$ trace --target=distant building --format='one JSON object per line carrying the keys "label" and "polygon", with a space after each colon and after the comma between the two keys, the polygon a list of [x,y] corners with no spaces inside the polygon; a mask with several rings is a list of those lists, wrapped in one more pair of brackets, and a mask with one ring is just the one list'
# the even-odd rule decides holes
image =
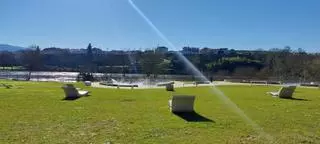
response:
{"label": "distant building", "polygon": [[219,48],[218,50],[218,54],[229,54],[230,50],[229,52],[228,48]]}
{"label": "distant building", "polygon": [[229,54],[230,52],[228,48],[210,48],[204,47],[206,48],[202,48],[200,51],[201,54]]}
{"label": "distant building", "polygon": [[167,53],[168,52],[168,48],[163,46],[159,46],[161,47],[157,47],[155,50],[155,52],[162,53]]}
{"label": "distant building", "polygon": [[183,47],[182,51],[180,52],[183,54],[187,54],[185,55],[192,54],[199,54],[200,53],[200,49],[195,47]]}
{"label": "distant building", "polygon": [[205,47],[206,48],[203,48],[200,50],[200,54],[213,54],[214,53],[214,49],[209,48]]}

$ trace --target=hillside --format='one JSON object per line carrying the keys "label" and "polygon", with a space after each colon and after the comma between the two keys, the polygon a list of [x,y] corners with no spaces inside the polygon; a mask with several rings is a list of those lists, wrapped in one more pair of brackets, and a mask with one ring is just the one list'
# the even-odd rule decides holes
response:
{"label": "hillside", "polygon": [[16,51],[24,49],[24,47],[15,46],[6,44],[0,44],[0,51]]}

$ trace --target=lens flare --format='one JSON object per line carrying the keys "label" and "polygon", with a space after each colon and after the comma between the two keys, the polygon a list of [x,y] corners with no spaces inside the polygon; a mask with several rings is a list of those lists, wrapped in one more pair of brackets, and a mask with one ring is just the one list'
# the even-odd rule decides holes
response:
{"label": "lens flare", "polygon": [[[205,81],[209,81],[190,61],[182,54],[178,51],[177,47],[170,41],[168,39],[151,21],[135,4],[132,0],[128,0],[129,3],[132,7],[148,24],[157,34],[158,36],[168,44],[170,48],[176,50],[175,54],[179,57],[178,58],[184,62],[184,64],[192,70],[192,74],[198,76],[201,80]],[[261,135],[268,139],[270,141],[272,141],[272,136],[268,134],[256,123],[247,116],[238,106],[234,103],[220,90],[212,83],[213,85],[211,88],[212,92],[213,93],[219,97],[225,104],[242,118],[245,122],[253,127],[253,129],[257,131]]]}

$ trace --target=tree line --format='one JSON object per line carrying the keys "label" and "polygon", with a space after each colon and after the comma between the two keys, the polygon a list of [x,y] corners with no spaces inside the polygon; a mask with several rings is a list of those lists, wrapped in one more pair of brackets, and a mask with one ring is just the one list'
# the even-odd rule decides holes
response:
{"label": "tree line", "polygon": [[[5,70],[24,70],[29,71],[29,76],[34,71],[68,71],[90,73],[96,72],[103,73],[121,73],[124,75],[130,73],[142,73],[148,76],[156,77],[161,74],[174,74],[185,75],[192,74],[192,69],[173,51],[166,51],[166,47],[160,47],[153,49],[141,51],[142,50],[130,51],[104,51],[95,47],[94,49],[90,43],[87,48],[82,50],[82,52],[73,52],[67,49],[53,48],[40,49],[39,46],[34,45],[27,49],[21,51],[13,52],[4,51],[0,52],[0,69]],[[283,48],[274,48],[267,51],[263,50],[254,50],[250,51],[236,50],[230,50],[222,49],[220,50],[205,48],[197,50],[185,48],[181,52],[187,59],[205,75],[209,77],[221,77],[259,79],[287,80],[298,81],[320,81],[320,54],[316,53],[306,53],[303,49],[293,50],[289,47]],[[18,67],[23,69],[16,69]]]}

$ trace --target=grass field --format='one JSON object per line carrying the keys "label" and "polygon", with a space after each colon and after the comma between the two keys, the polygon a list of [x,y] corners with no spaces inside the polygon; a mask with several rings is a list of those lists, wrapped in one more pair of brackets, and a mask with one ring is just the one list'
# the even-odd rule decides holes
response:
{"label": "grass field", "polygon": [[[27,143],[31,144],[42,143],[68,143],[85,144],[92,143],[102,144],[107,142],[116,143],[203,143],[280,143],[320,143],[320,89],[298,88],[293,96],[300,99],[293,100],[274,98],[265,93],[269,91],[276,91],[278,87],[266,86],[218,86],[244,113],[260,126],[273,139],[266,139],[264,135],[254,130],[250,124],[246,122],[231,108],[227,105],[207,87],[179,88],[174,92],[167,92],[163,89],[133,90],[88,88],[79,83],[77,86],[92,92],[90,96],[71,101],[62,100],[64,96],[60,83],[0,81],[0,82],[13,85],[10,90],[0,86],[0,143]],[[198,121],[190,122],[177,115],[170,113],[168,107],[168,101],[173,94],[181,94],[196,95],[195,109],[199,117],[206,117],[207,121]]]}

